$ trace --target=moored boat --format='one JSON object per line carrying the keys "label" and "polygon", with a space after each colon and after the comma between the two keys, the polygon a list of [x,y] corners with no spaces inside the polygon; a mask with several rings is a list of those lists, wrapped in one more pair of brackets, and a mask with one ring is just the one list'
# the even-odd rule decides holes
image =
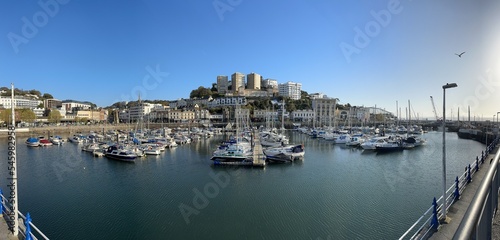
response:
{"label": "moored boat", "polygon": [[38,138],[32,137],[31,137],[27,139],[25,143],[26,143],[27,146],[32,147],[38,147],[40,146],[40,142]]}
{"label": "moored boat", "polygon": [[53,144],[50,140],[43,138],[39,138],[39,146],[52,146]]}
{"label": "moored boat", "polygon": [[305,153],[304,146],[302,145],[286,145],[288,146],[278,147],[268,148],[263,150],[264,154],[265,154],[267,159],[272,161],[285,162],[291,162],[298,159],[302,159],[304,157]]}
{"label": "moored boat", "polygon": [[63,140],[62,137],[58,136],[50,136],[49,139],[53,144],[54,145],[61,145],[63,144]]}
{"label": "moored boat", "polygon": [[130,151],[119,147],[119,146],[114,145],[109,147],[105,153],[105,156],[111,159],[128,162],[135,162],[135,160],[137,157],[138,156],[134,153]]}

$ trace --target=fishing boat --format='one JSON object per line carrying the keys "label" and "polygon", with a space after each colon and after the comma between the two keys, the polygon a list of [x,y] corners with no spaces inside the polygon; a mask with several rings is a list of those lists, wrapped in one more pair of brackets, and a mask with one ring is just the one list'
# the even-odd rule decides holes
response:
{"label": "fishing boat", "polygon": [[303,158],[305,154],[304,147],[303,145],[286,145],[288,146],[278,147],[268,148],[263,150],[263,152],[268,160],[282,162],[291,162],[297,159],[301,159]]}

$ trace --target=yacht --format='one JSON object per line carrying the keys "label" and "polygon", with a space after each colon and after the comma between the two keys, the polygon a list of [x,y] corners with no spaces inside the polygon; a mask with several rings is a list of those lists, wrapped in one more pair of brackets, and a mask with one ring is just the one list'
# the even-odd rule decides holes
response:
{"label": "yacht", "polygon": [[374,137],[369,140],[363,143],[359,145],[365,150],[375,150],[377,145],[385,143],[387,141],[388,137],[382,136],[384,137]]}
{"label": "yacht", "polygon": [[285,162],[289,162],[293,161],[297,159],[301,159],[303,158],[305,154],[304,147],[303,145],[286,145],[288,146],[278,147],[268,148],[263,150],[264,154],[265,154],[267,159],[272,161]]}
{"label": "yacht", "polygon": [[135,160],[137,157],[137,155],[129,150],[123,149],[123,148],[119,146],[114,145],[109,147],[108,148],[104,154],[105,154],[105,156],[111,159],[128,162],[135,162]]}

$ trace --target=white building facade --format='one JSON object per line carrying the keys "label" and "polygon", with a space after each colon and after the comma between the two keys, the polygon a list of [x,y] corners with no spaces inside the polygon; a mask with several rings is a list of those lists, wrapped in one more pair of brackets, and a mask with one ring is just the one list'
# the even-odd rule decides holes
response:
{"label": "white building facade", "polygon": [[281,84],[278,85],[279,95],[285,97],[289,97],[290,99],[297,100],[301,99],[301,90],[302,84],[300,83],[289,82]]}

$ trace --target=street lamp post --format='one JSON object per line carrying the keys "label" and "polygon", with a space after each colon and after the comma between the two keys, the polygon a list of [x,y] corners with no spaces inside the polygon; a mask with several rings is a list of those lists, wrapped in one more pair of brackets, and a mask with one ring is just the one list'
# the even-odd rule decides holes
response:
{"label": "street lamp post", "polygon": [[445,125],[446,121],[445,96],[446,89],[450,88],[454,88],[457,87],[457,83],[449,83],[451,84],[446,83],[448,84],[442,86],[443,90],[443,121],[442,125],[443,129],[442,142],[442,154],[443,174],[443,220],[446,221],[447,217],[446,218],[447,210],[446,183],[446,150]]}
{"label": "street lamp post", "polygon": [[500,126],[498,124],[498,117],[500,113],[500,112],[497,112],[496,117],[496,126],[495,126],[497,130],[496,131],[496,135],[498,135],[500,130]]}

